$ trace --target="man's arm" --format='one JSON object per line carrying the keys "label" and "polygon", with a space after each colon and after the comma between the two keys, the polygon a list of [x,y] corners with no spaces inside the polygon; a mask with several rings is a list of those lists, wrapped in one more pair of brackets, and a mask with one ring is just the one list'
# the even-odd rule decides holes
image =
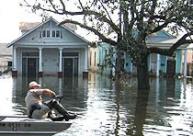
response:
{"label": "man's arm", "polygon": [[47,89],[42,89],[42,91],[43,93],[41,94],[49,97],[55,97],[56,96],[55,92],[51,91],[53,90]]}

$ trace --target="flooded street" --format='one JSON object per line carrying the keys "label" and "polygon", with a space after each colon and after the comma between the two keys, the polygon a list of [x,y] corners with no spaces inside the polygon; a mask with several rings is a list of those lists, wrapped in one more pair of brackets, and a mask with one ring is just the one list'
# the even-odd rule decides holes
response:
{"label": "flooded street", "polygon": [[23,79],[20,77],[13,79],[10,75],[0,76],[0,97],[1,115],[18,115],[26,113],[24,98],[26,93],[28,82],[32,80],[37,80],[44,87],[52,89],[58,94],[64,95],[62,102],[66,109],[70,111],[78,113],[78,118],[72,121],[72,126],[67,130],[54,135],[55,136],[144,136],[193,136],[193,93],[192,84],[182,80],[150,79],[151,87],[150,92],[142,91],[138,91],[135,89],[136,85],[136,79],[131,79],[124,90],[122,86],[117,86],[114,82],[105,77],[102,77],[98,75],[90,75],[88,80],[83,80],[82,78],[64,79],[59,79],[56,77],[48,77],[33,79]]}

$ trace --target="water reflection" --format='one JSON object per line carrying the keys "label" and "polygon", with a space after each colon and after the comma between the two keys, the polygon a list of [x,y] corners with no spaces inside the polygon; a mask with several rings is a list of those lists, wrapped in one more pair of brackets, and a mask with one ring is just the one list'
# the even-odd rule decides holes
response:
{"label": "water reflection", "polygon": [[[6,102],[6,113],[2,111],[2,114],[7,114],[7,112],[14,114],[25,114],[24,101],[24,97],[30,81],[35,80],[39,82],[42,86],[56,91],[57,94],[63,94],[65,98],[61,101],[68,110],[76,112],[79,114],[78,118],[72,121],[73,123],[71,128],[63,132],[56,134],[56,136],[77,136],[84,135],[99,136],[103,135],[114,136],[149,136],[154,135],[158,136],[177,135],[186,135],[190,136],[193,135],[193,95],[192,84],[187,83],[180,80],[168,79],[150,79],[151,86],[151,90],[147,92],[143,90],[137,91],[133,87],[124,89],[121,85],[114,82],[105,77],[93,74],[90,74],[88,80],[84,80],[81,78],[68,78],[64,79],[55,77],[46,77],[33,79],[20,77],[13,79],[10,78],[12,77],[0,78],[0,84],[7,87],[4,92],[4,96],[1,96],[4,103]],[[128,82],[131,84],[136,83],[136,79],[132,79]]]}
{"label": "water reflection", "polygon": [[137,99],[135,112],[134,117],[134,121],[132,129],[127,129],[127,130],[126,134],[132,136],[143,136],[143,126],[145,123],[146,115],[148,100],[149,95],[149,91],[141,90],[139,91],[138,91],[137,95]]}
{"label": "water reflection", "polygon": [[[79,101],[85,101],[80,99],[84,99],[84,90],[88,88],[87,80],[82,80],[82,79],[77,77],[71,78],[60,78],[49,76],[48,77],[38,78],[30,78],[18,77],[13,79],[13,95],[15,96],[13,100],[13,103],[22,103],[20,104],[25,105],[24,102],[24,98],[28,89],[28,86],[29,82],[34,81],[36,81],[40,83],[43,88],[48,88],[56,92],[56,94],[61,95],[65,96],[64,97],[63,102],[64,100],[64,105],[68,106],[73,104],[75,105],[79,103]],[[79,105],[80,106],[73,106],[73,108],[78,107],[86,107],[84,106]],[[72,108],[69,109],[72,110]],[[84,105],[84,103],[82,104]]]}

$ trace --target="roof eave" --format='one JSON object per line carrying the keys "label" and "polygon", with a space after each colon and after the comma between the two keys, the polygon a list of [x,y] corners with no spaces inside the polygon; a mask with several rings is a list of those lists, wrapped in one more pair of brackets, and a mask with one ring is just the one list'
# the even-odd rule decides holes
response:
{"label": "roof eave", "polygon": [[[51,20],[53,20],[53,21],[57,23],[55,24],[59,24],[59,22],[53,18],[51,16],[49,19],[43,22],[42,22],[38,25],[24,34],[18,38],[14,40],[10,43],[7,45],[7,49],[8,48],[12,46],[21,39],[31,33],[44,24]],[[66,28],[65,29],[73,34],[82,40],[86,43],[89,44],[90,42],[84,38],[80,36],[71,30],[67,27],[65,26],[60,26],[62,27]]]}
{"label": "roof eave", "polygon": [[38,25],[32,29],[22,35],[16,39],[12,41],[12,42],[7,45],[8,49],[10,47],[18,41],[27,35],[34,31],[42,25],[48,22],[50,19],[46,20],[48,21],[42,22]]}

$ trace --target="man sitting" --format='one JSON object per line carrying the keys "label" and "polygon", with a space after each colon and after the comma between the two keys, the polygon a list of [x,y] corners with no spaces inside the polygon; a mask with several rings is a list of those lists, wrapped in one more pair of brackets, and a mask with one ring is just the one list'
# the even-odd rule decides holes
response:
{"label": "man sitting", "polygon": [[[33,81],[29,83],[29,89],[25,98],[25,101],[27,108],[28,117],[30,118],[41,119],[50,118],[54,121],[59,120],[63,120],[64,118],[67,122],[69,119],[73,119],[77,117],[76,116],[75,114],[69,114],[65,109],[60,103],[56,98],[55,100],[56,94],[52,90],[44,88],[41,88],[41,85],[34,81]],[[51,114],[53,109],[55,110],[63,116],[61,117],[56,117]],[[51,100],[46,102],[43,101],[43,100],[42,96],[46,96],[54,99]]]}

